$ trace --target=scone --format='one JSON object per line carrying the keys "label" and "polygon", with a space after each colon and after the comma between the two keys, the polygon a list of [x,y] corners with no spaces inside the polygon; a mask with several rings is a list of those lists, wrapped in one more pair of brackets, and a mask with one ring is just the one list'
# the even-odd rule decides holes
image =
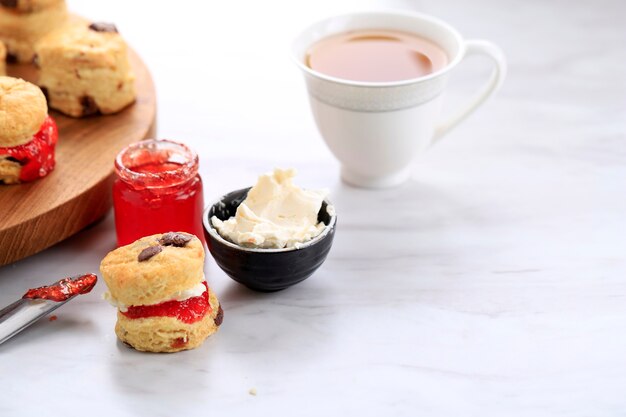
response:
{"label": "scone", "polygon": [[121,247],[109,253],[100,264],[102,276],[108,288],[105,298],[118,309],[115,331],[119,339],[140,351],[159,352],[174,352],[195,348],[201,345],[207,337],[217,331],[222,322],[223,312],[216,296],[209,288],[203,275],[204,259],[204,249],[200,240],[191,234],[170,232],[142,238],[129,245]]}
{"label": "scone", "polygon": [[6,48],[3,42],[1,40],[0,42],[0,76],[6,75]]}
{"label": "scone", "polygon": [[47,91],[48,102],[51,107],[73,117],[81,117],[96,114],[107,114],[116,113],[135,101],[134,75],[129,62],[127,46],[114,25],[103,23],[80,23],[68,25],[46,36],[36,46],[36,62],[40,69],[39,85]]}
{"label": "scone", "polygon": [[0,4],[0,38],[6,45],[8,52],[7,58],[9,62],[15,61],[25,63],[32,62],[35,52],[35,45],[42,37],[64,25],[67,19],[67,8],[64,1],[36,1],[2,0]]}
{"label": "scone", "polygon": [[52,171],[55,165],[54,153],[58,137],[58,130],[55,122],[47,113],[46,100],[41,90],[36,86],[21,79],[4,76],[0,76],[0,183],[11,184],[32,181],[45,176]]}

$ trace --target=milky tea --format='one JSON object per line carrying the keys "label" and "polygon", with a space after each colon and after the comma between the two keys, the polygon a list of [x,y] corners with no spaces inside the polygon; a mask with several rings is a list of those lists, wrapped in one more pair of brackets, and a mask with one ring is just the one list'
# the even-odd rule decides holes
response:
{"label": "milky tea", "polygon": [[435,72],[445,67],[448,62],[448,57],[443,49],[428,39],[406,32],[381,29],[357,30],[330,36],[319,41],[311,46],[308,50],[305,57],[305,64],[313,70],[332,77],[348,80],[363,82],[394,82],[419,78]]}

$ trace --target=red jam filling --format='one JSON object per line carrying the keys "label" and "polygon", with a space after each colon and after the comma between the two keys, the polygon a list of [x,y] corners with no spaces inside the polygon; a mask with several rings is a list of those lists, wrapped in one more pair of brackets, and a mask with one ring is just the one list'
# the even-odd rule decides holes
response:
{"label": "red jam filling", "polygon": [[84,275],[72,278],[65,278],[52,285],[30,289],[24,294],[22,298],[27,299],[44,299],[59,302],[64,301],[78,294],[85,294],[91,291],[97,282],[97,276],[94,274],[86,274]]}
{"label": "red jam filling", "polygon": [[56,144],[58,140],[58,131],[56,123],[52,117],[47,116],[38,133],[34,135],[32,140],[25,144],[13,147],[0,147],[0,155],[8,155],[18,161],[22,167],[19,179],[22,182],[29,182],[45,176],[54,169],[55,163],[54,153]]}
{"label": "red jam filling", "polygon": [[[114,182],[113,191],[116,229],[119,246],[127,245],[144,236],[160,233],[171,230],[187,232],[193,234],[203,241],[202,215],[204,207],[201,177],[196,173],[190,175],[184,164],[164,160],[163,153],[147,151],[135,156],[132,166],[125,167],[137,175],[137,179],[133,180],[119,178]],[[149,177],[149,182],[143,182],[142,173]]]}
{"label": "red jam filling", "polygon": [[171,343],[171,347],[174,348],[182,348],[186,346],[187,344],[187,339],[185,338],[177,338]]}
{"label": "red jam filling", "polygon": [[173,300],[153,305],[137,306],[130,306],[127,311],[121,313],[128,318],[133,319],[155,317],[173,317],[185,323],[190,324],[194,323],[202,319],[205,315],[211,311],[211,307],[209,302],[208,287],[205,281],[203,284],[208,289],[199,296],[189,298],[182,301]]}

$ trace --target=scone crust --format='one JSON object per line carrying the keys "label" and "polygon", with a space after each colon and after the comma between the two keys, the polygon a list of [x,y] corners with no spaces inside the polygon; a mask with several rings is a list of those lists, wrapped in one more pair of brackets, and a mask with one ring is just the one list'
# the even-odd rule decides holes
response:
{"label": "scone crust", "polygon": [[42,64],[50,63],[58,65],[78,65],[82,68],[105,68],[114,69],[122,61],[127,61],[127,44],[118,32],[100,32],[89,29],[90,24],[87,20],[76,20],[48,34],[38,42],[37,47],[38,58]]}
{"label": "scone crust", "polygon": [[65,0],[17,0],[15,6],[11,6],[1,5],[2,8],[20,13],[30,13],[41,10],[60,5],[65,3]]}
{"label": "scone crust", "polygon": [[206,338],[217,331],[221,322],[221,317],[216,320],[221,308],[217,298],[213,292],[209,289],[209,298],[211,310],[204,318],[197,322],[191,324],[187,324],[171,317],[160,317],[136,319],[130,319],[118,312],[117,321],[115,329],[116,334],[120,340],[128,344],[137,350],[151,352],[174,352],[196,348],[202,344]]}
{"label": "scone crust", "polygon": [[17,184],[20,182],[21,166],[19,163],[9,159],[6,155],[2,155],[0,150],[0,184]]}
{"label": "scone crust", "polygon": [[151,235],[140,239],[131,244],[119,248],[109,253],[101,262],[100,269],[104,280],[112,296],[122,303],[129,306],[146,305],[154,304],[170,297],[174,293],[190,289],[203,280],[204,250],[202,243],[198,238],[187,233],[179,232],[193,237],[184,247],[168,246],[162,246],[161,252],[142,262],[137,261],[139,254],[148,247],[158,245],[162,234]]}
{"label": "scone crust", "polygon": [[40,129],[47,115],[47,106],[45,97],[40,88],[32,84],[21,79],[3,76],[0,76],[0,147],[11,147],[21,145],[29,142]]}
{"label": "scone crust", "polygon": [[6,48],[3,42],[0,39],[0,76],[2,76],[6,75]]}
{"label": "scone crust", "polygon": [[98,113],[105,114],[116,113],[134,102],[136,94],[134,77],[128,57],[128,48],[123,38],[117,32],[99,32],[89,29],[89,22],[81,22],[68,25],[45,36],[36,46],[37,60],[40,70],[39,84],[47,89],[50,107],[74,117],[80,117]]}

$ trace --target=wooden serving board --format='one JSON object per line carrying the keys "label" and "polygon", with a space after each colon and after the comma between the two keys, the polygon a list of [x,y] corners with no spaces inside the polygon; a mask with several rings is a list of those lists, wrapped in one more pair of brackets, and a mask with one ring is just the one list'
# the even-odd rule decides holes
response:
{"label": "wooden serving board", "polygon": [[[0,265],[5,265],[41,251],[69,237],[104,216],[112,205],[111,193],[114,176],[114,159],[118,152],[128,144],[155,136],[156,96],[150,73],[137,54],[131,51],[130,57],[136,77],[137,102],[118,114],[77,119],[64,116],[57,112],[50,111],[59,126],[59,139],[56,150],[56,168],[47,177],[30,183],[15,185],[0,185]],[[9,65],[9,75],[36,82],[37,72],[32,65]]]}

